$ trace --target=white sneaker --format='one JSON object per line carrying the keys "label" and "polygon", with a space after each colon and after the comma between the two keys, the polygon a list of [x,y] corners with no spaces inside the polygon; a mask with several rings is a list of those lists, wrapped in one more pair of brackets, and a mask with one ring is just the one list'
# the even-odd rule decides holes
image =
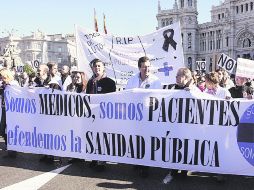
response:
{"label": "white sneaker", "polygon": [[163,179],[163,183],[166,184],[170,183],[172,181],[173,177],[172,178],[171,173],[167,174],[167,176]]}

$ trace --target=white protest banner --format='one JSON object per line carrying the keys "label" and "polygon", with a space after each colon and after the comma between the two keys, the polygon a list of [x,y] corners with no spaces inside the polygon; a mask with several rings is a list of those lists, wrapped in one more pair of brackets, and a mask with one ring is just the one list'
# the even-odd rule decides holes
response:
{"label": "white protest banner", "polygon": [[206,69],[206,61],[196,61],[196,70],[203,71],[207,70]]}
{"label": "white protest banner", "polygon": [[224,69],[229,73],[233,73],[234,69],[236,65],[236,61],[228,56],[226,54],[222,53],[217,63],[217,65]]}
{"label": "white protest banner", "polygon": [[13,150],[38,154],[46,154],[58,156],[117,162],[122,163],[143,165],[166,168],[172,168],[185,170],[218,173],[246,175],[254,176],[254,100],[243,100],[239,99],[225,100],[215,98],[207,94],[189,91],[173,90],[158,90],[136,89],[100,95],[77,94],[65,93],[55,90],[40,88],[26,90],[19,87],[7,87],[5,95],[7,118],[8,149]]}
{"label": "white protest banner", "polygon": [[179,22],[157,30],[153,33],[143,36],[134,36],[130,37],[128,36],[122,37],[114,35],[107,35],[93,31],[86,30],[76,26],[77,55],[78,57],[78,68],[85,71],[90,77],[92,73],[89,63],[91,61],[95,58],[102,60],[106,65],[106,71],[108,76],[115,80],[118,85],[125,85],[131,76],[139,72],[138,67],[138,59],[143,56],[148,56],[153,67],[153,74],[160,78],[161,82],[166,84],[175,83],[175,78],[178,68],[184,67],[183,49],[182,47],[180,26]]}
{"label": "white protest banner", "polygon": [[240,58],[238,58],[237,61],[236,76],[248,78],[253,79],[254,77],[254,61],[252,60]]}

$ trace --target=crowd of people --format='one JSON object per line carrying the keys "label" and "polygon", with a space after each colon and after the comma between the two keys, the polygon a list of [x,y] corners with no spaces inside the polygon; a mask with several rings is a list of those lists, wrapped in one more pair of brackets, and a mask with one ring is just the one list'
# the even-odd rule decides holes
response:
{"label": "crowd of people", "polygon": [[[116,90],[116,83],[108,77],[105,71],[104,63],[98,59],[94,59],[90,63],[93,72],[93,76],[89,79],[83,71],[76,70],[72,70],[65,64],[60,70],[55,62],[50,62],[47,64],[41,64],[37,70],[37,74],[33,73],[29,75],[25,72],[20,75],[16,75],[15,71],[4,67],[0,69],[1,92],[2,102],[2,113],[0,127],[0,135],[4,137],[5,143],[7,145],[6,126],[6,115],[4,97],[3,92],[6,85],[11,85],[34,88],[39,87],[45,87],[63,91],[79,93],[96,94],[101,94],[115,92]],[[221,69],[207,73],[199,72],[195,71],[191,72],[188,68],[179,68],[176,76],[176,80],[174,84],[167,85],[164,89],[189,90],[187,91],[194,90],[199,93],[207,93],[216,97],[224,99],[239,98],[253,99],[253,90],[254,84],[252,80],[245,78],[236,76],[232,79],[228,73],[225,70]],[[151,73],[151,63],[148,57],[141,57],[137,64],[139,71],[138,73],[130,78],[125,88],[126,89],[138,88],[151,89],[163,89],[160,79]],[[94,160],[90,163],[90,167],[95,168],[100,171],[106,170],[106,162],[103,162]],[[145,177],[149,176],[149,167],[143,166],[134,166],[140,176]],[[178,175],[178,170],[170,170],[170,172],[163,181],[167,183],[172,180],[174,176]],[[45,155],[41,157],[40,161],[47,162],[52,162],[55,158],[52,156]],[[9,150],[10,156],[16,156],[15,152]],[[180,175],[187,176],[187,171],[182,171]],[[71,159],[70,162],[80,161],[78,159]]]}

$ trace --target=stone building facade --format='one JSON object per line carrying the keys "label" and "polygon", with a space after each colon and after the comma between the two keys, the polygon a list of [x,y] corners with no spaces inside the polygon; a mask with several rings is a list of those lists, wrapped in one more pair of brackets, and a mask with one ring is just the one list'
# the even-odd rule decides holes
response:
{"label": "stone building facade", "polygon": [[[57,62],[59,66],[64,65],[72,66],[76,64],[76,44],[74,35],[69,35],[63,36],[62,34],[46,35],[42,31],[37,31],[32,34],[33,35],[21,37],[16,37],[11,34],[8,36],[0,39],[0,55],[8,57],[6,54],[6,50],[12,48],[10,49],[15,49],[15,53],[10,51],[12,57],[13,63],[17,65],[20,62],[23,64],[27,63],[32,65],[36,61],[39,63],[46,63],[50,61]],[[19,57],[20,61],[18,62],[16,58]]]}
{"label": "stone building facade", "polygon": [[217,6],[212,6],[211,13],[211,22],[200,24],[199,25],[197,19],[198,15],[197,6],[197,0],[176,0],[172,9],[162,10],[159,1],[158,4],[158,14],[156,15],[158,23],[158,29],[174,22],[180,21],[181,26],[185,63],[185,65],[194,70],[196,69],[196,61],[206,61],[206,70],[211,71],[217,69],[217,62],[222,52],[223,53],[235,59],[239,57],[250,59],[254,59],[254,0],[226,0]]}

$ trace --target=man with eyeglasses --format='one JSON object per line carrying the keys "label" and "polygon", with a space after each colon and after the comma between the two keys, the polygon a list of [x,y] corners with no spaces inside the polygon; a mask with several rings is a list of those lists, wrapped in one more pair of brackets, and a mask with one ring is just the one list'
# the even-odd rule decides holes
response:
{"label": "man with eyeglasses", "polygon": [[130,78],[128,81],[125,89],[139,88],[152,89],[160,89],[162,88],[160,80],[155,76],[156,75],[151,74],[151,65],[150,61],[148,57],[144,56],[144,57],[139,58],[138,63],[138,67],[140,72]]}

